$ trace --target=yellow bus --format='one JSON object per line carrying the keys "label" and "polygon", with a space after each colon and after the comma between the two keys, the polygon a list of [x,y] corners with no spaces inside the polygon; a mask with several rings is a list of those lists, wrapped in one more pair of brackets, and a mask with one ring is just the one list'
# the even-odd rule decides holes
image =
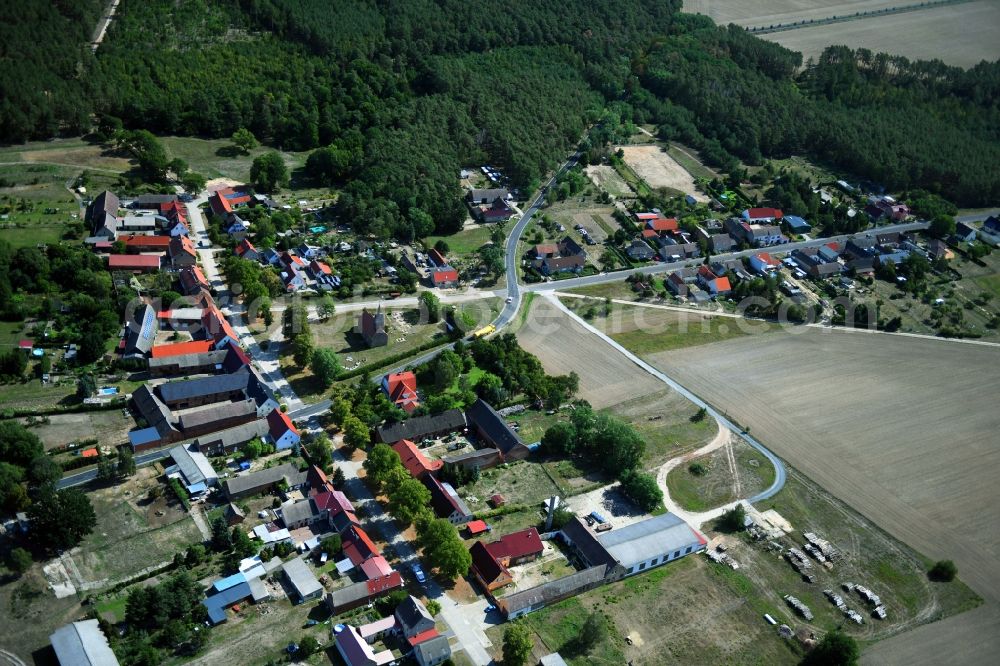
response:
{"label": "yellow bus", "polygon": [[478,339],[494,333],[496,329],[494,325],[491,324],[475,331],[472,335],[472,339]]}

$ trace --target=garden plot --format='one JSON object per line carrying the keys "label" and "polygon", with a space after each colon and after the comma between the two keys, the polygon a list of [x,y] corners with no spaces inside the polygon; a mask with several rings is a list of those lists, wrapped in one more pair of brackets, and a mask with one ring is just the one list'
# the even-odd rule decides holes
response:
{"label": "garden plot", "polygon": [[594,185],[603,190],[613,197],[618,198],[633,198],[635,194],[628,184],[617,172],[612,166],[604,165],[592,165],[585,168],[585,172],[594,184]]}

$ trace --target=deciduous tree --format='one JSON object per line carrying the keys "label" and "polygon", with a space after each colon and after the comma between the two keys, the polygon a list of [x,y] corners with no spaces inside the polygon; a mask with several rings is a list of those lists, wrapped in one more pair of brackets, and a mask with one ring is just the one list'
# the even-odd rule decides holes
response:
{"label": "deciduous tree", "polygon": [[516,621],[509,624],[503,635],[503,645],[502,649],[504,666],[523,666],[530,655],[533,648],[533,643],[531,632],[523,622]]}

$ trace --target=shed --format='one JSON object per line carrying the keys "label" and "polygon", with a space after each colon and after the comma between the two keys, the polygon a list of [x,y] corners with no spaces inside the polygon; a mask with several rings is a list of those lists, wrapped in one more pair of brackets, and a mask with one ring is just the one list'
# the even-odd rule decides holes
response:
{"label": "shed", "polygon": [[298,596],[301,601],[320,598],[323,592],[323,588],[305,562],[300,558],[296,557],[284,564],[282,568],[287,580]]}
{"label": "shed", "polygon": [[98,620],[90,619],[65,625],[50,635],[50,641],[60,664],[64,666],[118,666],[119,662],[110,647],[107,639],[100,629]]}
{"label": "shed", "polygon": [[474,536],[489,531],[489,527],[485,521],[481,520],[473,520],[468,523],[466,527],[470,536]]}

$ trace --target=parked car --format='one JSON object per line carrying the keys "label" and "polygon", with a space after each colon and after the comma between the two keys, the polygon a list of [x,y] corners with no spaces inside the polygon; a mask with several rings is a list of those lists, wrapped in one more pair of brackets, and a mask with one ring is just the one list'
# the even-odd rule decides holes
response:
{"label": "parked car", "polygon": [[417,581],[422,584],[426,582],[426,576],[423,571],[419,563],[414,563],[411,567],[412,572]]}

